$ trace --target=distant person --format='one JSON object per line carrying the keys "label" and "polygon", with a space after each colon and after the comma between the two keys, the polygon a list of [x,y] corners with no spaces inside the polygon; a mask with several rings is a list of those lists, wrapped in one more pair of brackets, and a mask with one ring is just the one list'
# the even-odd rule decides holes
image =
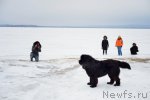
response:
{"label": "distant person", "polygon": [[122,56],[122,51],[123,41],[121,36],[118,36],[117,40],[116,41],[116,46],[118,50],[118,55],[121,56]]}
{"label": "distant person", "polygon": [[104,36],[102,41],[102,45],[103,55],[106,54],[107,56],[107,50],[109,46],[109,43],[107,39],[107,36]]}
{"label": "distant person", "polygon": [[139,51],[137,46],[136,43],[133,43],[131,48],[130,49],[131,55],[137,55],[138,50]]}
{"label": "distant person", "polygon": [[39,60],[39,52],[41,52],[41,45],[39,41],[35,41],[37,42],[34,42],[32,47],[32,51],[30,55],[31,62],[32,60],[33,62],[33,57],[37,63]]}

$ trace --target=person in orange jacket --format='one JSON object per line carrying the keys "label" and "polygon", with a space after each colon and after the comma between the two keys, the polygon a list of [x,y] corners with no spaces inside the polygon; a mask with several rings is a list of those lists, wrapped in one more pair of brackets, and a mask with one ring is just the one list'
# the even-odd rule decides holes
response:
{"label": "person in orange jacket", "polygon": [[116,45],[115,46],[117,47],[118,51],[118,55],[121,56],[122,56],[122,51],[123,41],[121,37],[122,36],[118,36],[117,40],[116,41]]}

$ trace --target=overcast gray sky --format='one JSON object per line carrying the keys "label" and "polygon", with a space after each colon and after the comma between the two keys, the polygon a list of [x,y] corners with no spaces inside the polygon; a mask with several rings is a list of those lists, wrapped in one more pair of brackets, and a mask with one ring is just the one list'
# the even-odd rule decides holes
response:
{"label": "overcast gray sky", "polygon": [[109,25],[149,25],[150,27],[150,0],[0,0],[0,24],[26,24],[39,25],[60,26],[90,26]]}

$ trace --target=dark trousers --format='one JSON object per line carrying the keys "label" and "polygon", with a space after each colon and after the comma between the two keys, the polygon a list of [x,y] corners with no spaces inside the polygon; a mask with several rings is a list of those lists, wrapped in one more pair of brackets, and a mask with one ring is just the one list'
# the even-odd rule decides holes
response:
{"label": "dark trousers", "polygon": [[30,60],[33,61],[33,57],[37,63],[39,60],[39,54],[37,53],[31,52],[30,55]]}
{"label": "dark trousers", "polygon": [[107,50],[104,50],[103,48],[103,55],[106,54],[107,56]]}

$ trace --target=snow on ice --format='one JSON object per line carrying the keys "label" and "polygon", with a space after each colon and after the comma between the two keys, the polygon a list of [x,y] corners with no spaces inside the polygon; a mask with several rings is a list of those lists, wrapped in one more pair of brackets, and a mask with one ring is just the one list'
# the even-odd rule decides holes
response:
{"label": "snow on ice", "polygon": [[[150,29],[111,29],[89,28],[10,28],[12,27],[6,28],[2,27],[4,28],[0,28],[0,44],[1,42],[0,51],[0,100],[150,100],[150,80],[149,78],[150,74],[150,54],[149,50],[150,44]],[[109,81],[108,75],[99,79],[99,82],[97,88],[91,88],[86,85],[89,80],[85,72],[82,68],[78,63],[79,58],[81,54],[89,54],[98,60],[102,60],[111,58],[128,62],[131,66],[132,70],[121,69],[120,79],[121,77],[121,86],[117,87],[110,85],[105,84]],[[40,62],[30,62],[29,56],[31,49],[32,43],[37,40],[40,41],[42,45],[42,51],[40,54]],[[123,56],[118,57],[117,52],[115,45],[115,41],[119,35],[123,36],[122,37],[124,42],[123,51]],[[108,55],[103,56],[101,48],[101,41],[104,35],[107,35],[108,39],[110,45],[108,51]],[[137,43],[139,49],[139,53],[135,56],[131,56],[129,50],[133,42]]]}

